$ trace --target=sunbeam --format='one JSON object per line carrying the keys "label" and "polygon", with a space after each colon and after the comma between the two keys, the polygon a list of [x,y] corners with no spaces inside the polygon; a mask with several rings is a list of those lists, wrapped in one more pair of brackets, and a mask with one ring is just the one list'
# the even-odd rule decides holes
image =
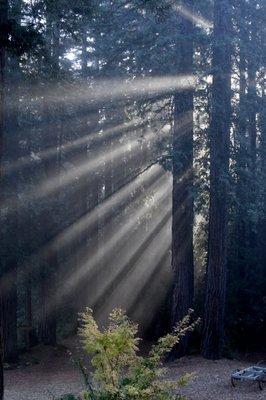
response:
{"label": "sunbeam", "polygon": [[[153,187],[154,183],[160,181],[165,172],[162,167],[157,164],[154,164],[121,188],[92,209],[58,234],[41,248],[39,251],[34,253],[22,266],[25,275],[31,274],[31,261],[37,257],[43,260],[48,258],[50,254],[58,251],[62,251],[70,245],[81,239],[81,235],[93,234],[94,230],[99,222],[99,216],[107,222],[117,210],[122,208],[130,202],[136,200],[139,195],[144,195],[141,189],[143,185],[148,188]],[[0,288],[4,294],[9,277],[7,273],[5,276],[1,278],[1,286]]]}
{"label": "sunbeam", "polygon": [[149,228],[145,229],[146,221],[138,222],[137,226],[134,231],[130,232],[130,236],[129,240],[124,239],[122,243],[117,245],[118,251],[114,252],[112,259],[108,259],[108,265],[100,270],[98,267],[90,276],[90,280],[93,281],[95,276],[100,276],[100,286],[97,292],[89,296],[90,304],[98,308],[105,298],[111,295],[117,287],[130,273],[141,255],[149,244],[163,227],[170,216],[171,202],[171,195],[162,202],[158,204],[156,210],[149,210],[154,215],[152,220],[149,224]]}
{"label": "sunbeam", "polygon": [[[44,97],[50,104],[63,103],[61,102],[75,104],[75,105],[87,103],[87,106],[93,108],[109,101],[120,100],[132,100],[145,97],[153,97],[157,95],[170,94],[177,91],[181,91],[195,87],[197,78],[193,75],[179,75],[154,76],[144,77],[135,77],[131,79],[111,79],[95,81],[93,85],[89,85],[87,81],[77,84],[66,84],[62,87],[58,87],[47,85],[45,88],[41,86],[39,96],[41,102]],[[38,90],[35,88],[35,97]]]}
{"label": "sunbeam", "polygon": [[[139,220],[145,216],[153,207],[153,203],[147,206],[143,205],[141,208],[136,210],[131,216],[129,221],[123,226],[118,228],[114,234],[112,234],[105,244],[101,253],[96,249],[93,254],[91,254],[89,260],[79,267],[79,270],[74,272],[61,286],[57,294],[58,300],[68,293],[72,292],[83,279],[89,279],[91,273],[94,273],[94,269],[100,264],[100,257],[110,257],[115,250],[116,246],[124,240],[128,240],[126,235],[130,236],[131,230],[135,227]],[[171,191],[172,181],[170,176],[168,176],[165,183],[160,185],[154,194],[154,203],[159,204],[169,197]],[[53,299],[50,304],[50,309],[54,306],[56,299]],[[150,188],[151,192],[153,193],[153,188]],[[158,182],[155,187],[158,186]]]}
{"label": "sunbeam", "polygon": [[167,211],[155,229],[148,237],[148,241],[143,238],[145,245],[141,252],[137,252],[136,256],[131,264],[125,264],[123,267],[122,273],[114,277],[114,281],[112,284],[112,291],[104,288],[102,289],[101,302],[96,304],[95,308],[97,315],[102,316],[105,318],[113,308],[121,306],[125,309],[128,310],[138,296],[143,286],[149,281],[152,274],[157,265],[161,260],[161,256],[168,250],[171,238],[171,213]]}
{"label": "sunbeam", "polygon": [[[112,161],[113,162],[115,161],[123,165],[123,158],[129,151],[131,154],[138,151],[142,141],[154,142],[158,140],[158,136],[153,131],[149,130],[149,132],[141,137],[119,145],[107,154],[100,154],[93,158],[84,162],[62,175],[59,182],[57,175],[41,184],[33,190],[25,193],[20,196],[20,204],[23,205],[29,200],[33,200],[35,201],[43,197],[48,196],[77,180],[82,178],[87,175],[91,178],[93,178],[96,171],[98,172],[99,168],[103,168],[103,166]],[[162,132],[160,138],[165,135],[169,132]]]}
{"label": "sunbeam", "polygon": [[135,198],[131,195],[140,188],[142,184],[153,184],[155,180],[157,180],[161,178],[164,171],[159,165],[154,165],[145,172],[128,184],[98,205],[94,209],[83,216],[77,221],[67,228],[55,238],[47,244],[41,253],[42,257],[52,251],[61,249],[69,244],[74,242],[82,233],[93,229],[98,222],[99,216],[107,221],[110,216],[114,213],[116,207],[121,207],[129,201]]}
{"label": "sunbeam", "polygon": [[194,23],[201,28],[205,30],[208,30],[213,28],[213,23],[207,19],[196,13],[192,11],[182,4],[177,4],[179,5],[174,5],[173,8],[181,15],[187,19]]}
{"label": "sunbeam", "polygon": [[[146,328],[150,327],[153,319],[158,316],[158,311],[164,304],[172,282],[171,259],[171,254],[170,249],[171,245],[171,230],[169,225],[168,235],[168,249],[166,246],[166,251],[158,256],[156,265],[150,273],[149,278],[142,286],[130,307],[128,311],[129,315],[131,315],[134,320],[139,321],[139,320],[143,321],[142,329],[144,333],[145,329]],[[144,303],[147,307],[142,307]],[[165,245],[167,242],[165,239]]]}
{"label": "sunbeam", "polygon": [[[34,154],[34,160],[32,156],[24,157],[9,165],[5,166],[4,173],[7,174],[17,170],[25,167],[38,159],[43,161],[51,157],[56,156],[59,150],[65,153],[76,149],[80,147],[85,145],[88,147],[99,143],[106,139],[106,138],[111,139],[132,129],[139,128],[145,124],[140,120],[134,119],[131,121],[120,124],[116,126],[105,129],[104,128],[100,129],[73,141],[64,143],[59,148],[58,146],[50,148]],[[89,127],[86,129],[89,130]]]}

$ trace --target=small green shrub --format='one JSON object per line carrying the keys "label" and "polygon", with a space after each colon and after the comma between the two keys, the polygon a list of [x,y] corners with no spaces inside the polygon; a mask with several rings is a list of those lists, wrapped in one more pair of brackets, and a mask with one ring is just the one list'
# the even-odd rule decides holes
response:
{"label": "small green shrub", "polygon": [[91,380],[84,367],[81,366],[83,373],[86,377],[88,389],[84,395],[84,399],[93,400],[180,400],[185,398],[175,394],[176,388],[181,387],[187,384],[191,376],[187,374],[181,377],[175,382],[167,380],[165,376],[166,371],[162,366],[162,362],[165,355],[170,352],[183,336],[189,331],[193,330],[197,322],[190,323],[191,317],[191,311],[176,328],[173,332],[159,339],[157,343],[153,346],[147,357],[138,356],[138,345],[140,340],[137,336],[137,325],[131,322],[121,309],[116,309],[110,314],[108,327],[101,331],[98,326],[93,316],[91,309],[87,309],[81,316],[81,327],[79,333],[82,339],[83,346],[87,354],[91,356],[91,360],[94,370]]}

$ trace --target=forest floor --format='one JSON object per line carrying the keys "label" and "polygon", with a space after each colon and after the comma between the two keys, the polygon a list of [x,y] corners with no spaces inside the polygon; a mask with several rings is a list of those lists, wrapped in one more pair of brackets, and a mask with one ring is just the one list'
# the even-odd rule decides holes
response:
{"label": "forest floor", "polygon": [[[84,388],[83,379],[78,368],[72,358],[79,358],[81,354],[76,345],[73,347],[73,342],[67,342],[55,349],[54,348],[37,346],[31,353],[25,354],[22,358],[23,363],[20,367],[13,370],[9,370],[5,372],[5,400],[53,400],[66,393],[72,393],[79,394]],[[193,373],[195,376],[186,388],[182,389],[182,394],[186,395],[190,400],[265,400],[266,396],[266,390],[260,391],[257,385],[251,384],[239,384],[237,388],[232,388],[230,384],[230,373],[236,369],[245,367],[252,364],[252,362],[223,359],[218,361],[212,361],[206,360],[200,357],[191,356],[183,358],[176,363],[167,364],[169,378],[176,379],[185,373]]]}

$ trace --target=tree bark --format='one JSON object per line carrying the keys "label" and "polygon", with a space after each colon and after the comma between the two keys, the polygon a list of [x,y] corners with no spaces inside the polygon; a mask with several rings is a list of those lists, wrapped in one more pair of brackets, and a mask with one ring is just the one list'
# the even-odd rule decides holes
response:
{"label": "tree bark", "polygon": [[[5,47],[8,33],[6,28],[8,20],[8,0],[0,0],[0,205],[3,200],[3,174],[2,170],[3,150],[4,152],[3,143],[4,132],[5,102],[5,61],[6,57],[5,52]],[[4,316],[4,302],[2,288],[2,275],[3,271],[2,260],[1,260],[0,272],[1,276],[0,289],[0,400],[2,400],[4,395],[4,383],[3,368],[4,346],[4,334],[3,330]]]}
{"label": "tree bark", "polygon": [[[194,218],[193,211],[193,90],[187,90],[184,92],[175,94],[174,99],[174,118],[173,141],[173,187],[172,198],[173,204],[172,227],[172,266],[174,274],[174,281],[171,316],[171,323],[173,327],[186,315],[192,306],[194,289],[193,241],[193,222]],[[180,42],[179,49],[181,60],[181,67],[179,72],[188,75],[193,73],[193,43],[192,39],[193,27],[193,23],[184,17],[180,15],[180,33],[182,37]],[[182,356],[187,352],[188,337],[184,337],[174,351],[172,357]]]}
{"label": "tree bark", "polygon": [[[58,256],[56,248],[52,248],[46,252],[40,261],[40,296],[41,300],[40,319],[39,334],[41,342],[47,345],[56,345],[56,310],[57,306],[56,302],[51,303],[55,297],[58,266]],[[44,134],[45,144],[48,148],[57,147],[58,139],[56,127],[56,120],[54,117],[54,108],[52,104],[50,104],[48,99],[45,99],[43,119],[45,117],[46,121]],[[47,222],[47,213],[49,209],[52,209],[52,206],[58,207],[57,200],[57,193],[48,199],[44,199],[46,203],[43,206],[43,220],[42,224],[44,232],[44,242],[49,241],[50,237],[56,229],[57,222],[54,220],[55,216],[53,214],[53,223],[51,227],[50,220]],[[54,177],[58,172],[58,158],[57,154],[44,160],[44,168],[47,180],[54,179]]]}
{"label": "tree bark", "polygon": [[210,131],[210,198],[209,221],[208,258],[207,267],[205,309],[202,346],[202,353],[204,357],[211,359],[217,359],[222,356],[223,342],[224,319],[226,280],[227,236],[228,192],[229,158],[230,129],[231,115],[231,46],[230,42],[231,22],[231,13],[230,0],[215,0],[214,7],[213,55],[213,73],[212,100]]}
{"label": "tree bark", "polygon": [[7,27],[8,21],[8,0],[0,0],[0,59],[0,178],[2,184],[2,165],[3,153],[4,149],[3,148],[4,126],[4,120],[5,98],[5,63],[6,57],[5,53],[6,43],[8,35]]}
{"label": "tree bark", "polygon": [[56,288],[54,282],[55,269],[57,268],[57,263],[56,254],[50,254],[47,264],[48,271],[44,272],[43,276],[41,278],[41,305],[42,303],[41,311],[40,338],[43,344],[52,346],[56,345],[56,339],[57,317],[56,312],[57,308],[57,304],[51,304],[51,299],[54,299],[54,295]]}
{"label": "tree bark", "polygon": [[[40,275],[41,299],[41,322],[39,328],[39,335],[41,340],[44,344],[54,346],[56,343],[57,317],[57,301],[56,297],[57,285],[57,280],[59,265],[59,257],[57,249],[54,248],[46,254],[42,262],[42,266],[43,270]],[[56,176],[58,179],[58,185],[60,185],[61,142],[62,126],[58,119],[58,115],[61,111],[56,103],[53,102],[53,97],[45,99],[44,111],[46,120],[44,135],[46,148],[57,148],[57,154],[44,160],[44,166],[47,182]],[[58,84],[59,72],[59,50],[60,32],[56,14],[52,4],[47,9],[47,36],[48,50],[50,54],[50,68],[51,78],[56,88]],[[49,204],[59,210],[59,194],[57,193],[48,200],[48,209]],[[54,216],[53,230],[56,232],[58,227],[58,216]],[[49,235],[49,231],[44,223],[45,235]]]}
{"label": "tree bark", "polygon": [[[16,244],[16,232],[17,234],[16,218],[17,214],[15,208],[12,209],[13,204],[8,204],[12,212],[12,217],[7,221],[1,220],[1,228],[7,227],[7,232],[1,232],[2,247],[3,251],[1,258],[2,314],[2,323],[4,350],[3,348],[5,362],[15,362],[17,358],[17,254],[16,249],[10,249],[10,245],[8,239],[10,234]],[[5,68],[6,54],[5,50],[7,43],[9,29],[8,16],[9,6],[8,1],[1,1],[0,6],[1,22],[1,31],[0,70],[1,77],[0,102],[1,113],[0,120],[0,157],[1,203],[4,201],[4,191],[6,191],[8,178],[3,176],[2,160],[4,151],[4,143],[7,144],[7,138],[4,139],[4,133],[6,133],[8,127],[15,131],[17,124],[7,124],[6,95],[5,97],[6,83]],[[15,141],[10,134],[8,141],[11,145],[9,150],[14,150],[13,145]],[[14,191],[16,197],[16,182],[14,182]],[[14,136],[14,132],[9,132]],[[5,149],[5,152],[10,152]]]}
{"label": "tree bark", "polygon": [[[264,86],[261,99],[260,112],[259,124],[261,135],[261,147],[260,151],[261,155],[261,180],[262,184],[261,191],[261,205],[262,203],[261,215],[258,228],[258,238],[259,258],[259,262],[261,270],[261,280],[265,279],[265,271],[266,249],[265,245],[266,241],[266,90]],[[266,325],[266,321],[264,319],[264,326]]]}
{"label": "tree bark", "polygon": [[246,0],[241,0],[238,18],[239,36],[239,72],[240,76],[239,83],[239,102],[236,132],[236,141],[237,149],[236,158],[237,180],[236,195],[237,201],[235,232],[236,243],[242,244],[237,246],[237,251],[236,255],[239,265],[242,265],[245,269],[246,261],[245,249],[248,247],[247,239],[248,241],[247,235],[248,229],[246,216],[247,202],[248,202],[246,189],[247,185],[247,153],[248,149],[247,140],[247,97],[246,93],[247,87],[247,81],[246,77],[247,69],[247,63],[246,44],[248,39]]}

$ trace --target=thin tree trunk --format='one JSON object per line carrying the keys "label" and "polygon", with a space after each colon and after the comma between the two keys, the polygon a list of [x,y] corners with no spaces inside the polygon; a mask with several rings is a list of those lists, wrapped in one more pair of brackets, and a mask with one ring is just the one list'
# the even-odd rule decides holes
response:
{"label": "thin tree trunk", "polygon": [[[256,89],[256,59],[253,54],[249,54],[248,65],[248,91],[247,95],[248,105],[248,127],[249,149],[250,162],[249,165],[249,178],[250,176],[249,186],[250,190],[249,207],[253,205],[257,206],[258,196],[258,189],[257,184],[258,180],[257,167],[257,124],[256,119],[258,108],[257,96]],[[250,221],[249,226],[249,241],[248,245],[250,250],[255,252],[256,247],[257,243],[257,232],[256,234],[257,227],[254,222]],[[250,45],[256,46],[256,33],[253,20],[252,22],[251,31]],[[254,260],[250,266],[252,270],[254,267]]]}
{"label": "thin tree trunk", "polygon": [[[57,302],[56,298],[57,284],[57,280],[59,265],[59,256],[56,247],[48,253],[42,261],[44,270],[40,274],[41,284],[41,312],[40,335],[41,341],[47,345],[56,345],[57,316]],[[45,117],[47,121],[46,129],[44,137],[46,146],[52,148],[57,148],[57,152],[56,156],[52,156],[44,161],[44,166],[46,174],[46,178],[48,181],[56,176],[60,185],[60,173],[61,153],[60,143],[61,141],[62,126],[58,121],[58,115],[60,112],[59,106],[53,104],[53,100],[49,98],[45,100]],[[49,8],[47,11],[47,37],[51,61],[51,72],[53,76],[55,87],[57,86],[59,77],[59,45],[60,33],[58,21],[54,20],[53,10]],[[56,209],[59,209],[59,195],[57,194],[48,200],[48,207],[54,204]],[[54,231],[58,231],[58,221],[54,220]],[[51,303],[53,298],[53,304]]]}
{"label": "thin tree trunk", "polygon": [[[4,126],[4,117],[5,111],[4,113],[5,105],[5,62],[6,58],[5,51],[6,43],[8,35],[7,25],[8,21],[8,0],[0,0],[0,178],[2,184],[2,163],[3,155],[4,147],[3,149]],[[2,186],[1,188],[1,194],[2,192]]]}
{"label": "thin tree trunk", "polygon": [[[5,29],[8,19],[8,0],[0,0],[0,207],[3,200],[3,181],[2,164],[4,148],[3,143],[4,132],[5,102],[5,43],[7,39],[7,29]],[[0,289],[0,400],[2,400],[4,395],[3,363],[4,344],[3,341],[3,328],[4,308],[2,288],[2,277],[3,269],[2,260],[1,259],[0,272],[1,276]]]}
{"label": "thin tree trunk", "polygon": [[[256,81],[256,59],[253,54],[249,54],[247,66],[248,66],[247,70],[248,74],[248,91],[247,96],[248,104],[248,133],[249,137],[250,157],[251,162],[250,165],[252,170],[252,174],[254,174],[256,170],[257,152],[257,129],[256,124],[257,104]],[[250,46],[256,46],[256,33],[253,21],[252,23],[251,30]]]}
{"label": "thin tree trunk", "polygon": [[4,360],[11,363],[16,362],[18,354],[17,353],[17,271],[16,260],[9,260],[6,275],[4,279],[4,290],[5,292],[3,302],[4,321],[3,325],[4,331]]}
{"label": "thin tree trunk", "polygon": [[[40,263],[41,271],[40,273],[41,309],[40,313],[41,317],[41,321],[39,329],[40,339],[44,344],[51,345],[56,345],[56,310],[57,304],[51,304],[51,299],[55,298],[57,270],[58,270],[58,257],[56,249],[54,248],[47,252]],[[44,109],[45,107],[43,119],[44,117],[47,122],[45,125],[45,139],[47,148],[56,147],[57,145],[57,133],[55,127],[54,108],[46,98]],[[49,158],[44,161],[44,167],[47,180],[53,179],[58,170],[57,162],[58,158],[57,154]],[[49,240],[49,229],[51,229],[50,220],[46,221],[47,211],[44,211],[44,217],[43,228],[47,236],[47,240]],[[51,210],[57,200],[57,196],[55,195],[48,199],[45,199],[48,203],[45,208]],[[53,230],[56,229],[56,221],[53,225]]]}
{"label": "thin tree trunk", "polygon": [[[174,97],[174,119],[173,142],[173,191],[172,195],[173,199],[172,234],[172,266],[174,274],[174,283],[172,303],[171,318],[172,326],[175,326],[187,313],[192,306],[194,287],[193,243],[193,133],[193,90],[188,90],[181,93],[176,93]],[[193,44],[192,40],[193,26],[192,22],[181,16],[180,32],[183,36],[179,48],[182,69],[178,72],[188,74],[193,72]],[[173,352],[172,356],[181,356],[186,353],[188,341],[186,336],[179,344]]]}
{"label": "thin tree trunk", "polygon": [[266,91],[264,87],[264,93],[262,94],[260,110],[260,116],[259,123],[261,134],[261,170],[262,182],[261,195],[262,211],[259,225],[258,230],[259,257],[260,264],[261,270],[261,277],[265,279],[265,271],[266,249],[265,245],[266,241]]}
{"label": "thin tree trunk", "polygon": [[42,306],[41,310],[42,314],[41,317],[40,334],[40,338],[42,342],[46,345],[50,345],[52,346],[56,345],[56,339],[57,317],[56,312],[57,308],[57,304],[51,304],[51,299],[56,298],[54,294],[56,289],[54,282],[55,271],[57,268],[58,261],[55,254],[50,254],[47,261],[46,267],[48,271],[45,271],[41,279],[41,302]]}
{"label": "thin tree trunk", "polygon": [[226,280],[227,238],[228,190],[229,160],[230,127],[231,113],[231,46],[230,42],[231,18],[230,0],[215,0],[214,7],[213,57],[213,77],[210,134],[210,199],[209,222],[208,256],[204,324],[203,330],[202,353],[205,358],[216,359],[221,358],[223,346],[224,316],[225,302]]}
{"label": "thin tree trunk", "polygon": [[239,72],[240,76],[239,85],[239,105],[237,122],[236,137],[238,148],[237,147],[236,163],[238,179],[236,191],[237,201],[237,208],[235,229],[236,241],[242,244],[241,246],[237,246],[237,256],[238,260],[243,266],[246,265],[245,258],[245,250],[248,246],[247,239],[247,222],[246,218],[247,196],[247,192],[246,188],[247,182],[247,116],[247,94],[246,96],[247,82],[246,75],[247,69],[246,44],[248,40],[248,34],[246,16],[246,0],[241,0],[238,19],[239,27]]}

